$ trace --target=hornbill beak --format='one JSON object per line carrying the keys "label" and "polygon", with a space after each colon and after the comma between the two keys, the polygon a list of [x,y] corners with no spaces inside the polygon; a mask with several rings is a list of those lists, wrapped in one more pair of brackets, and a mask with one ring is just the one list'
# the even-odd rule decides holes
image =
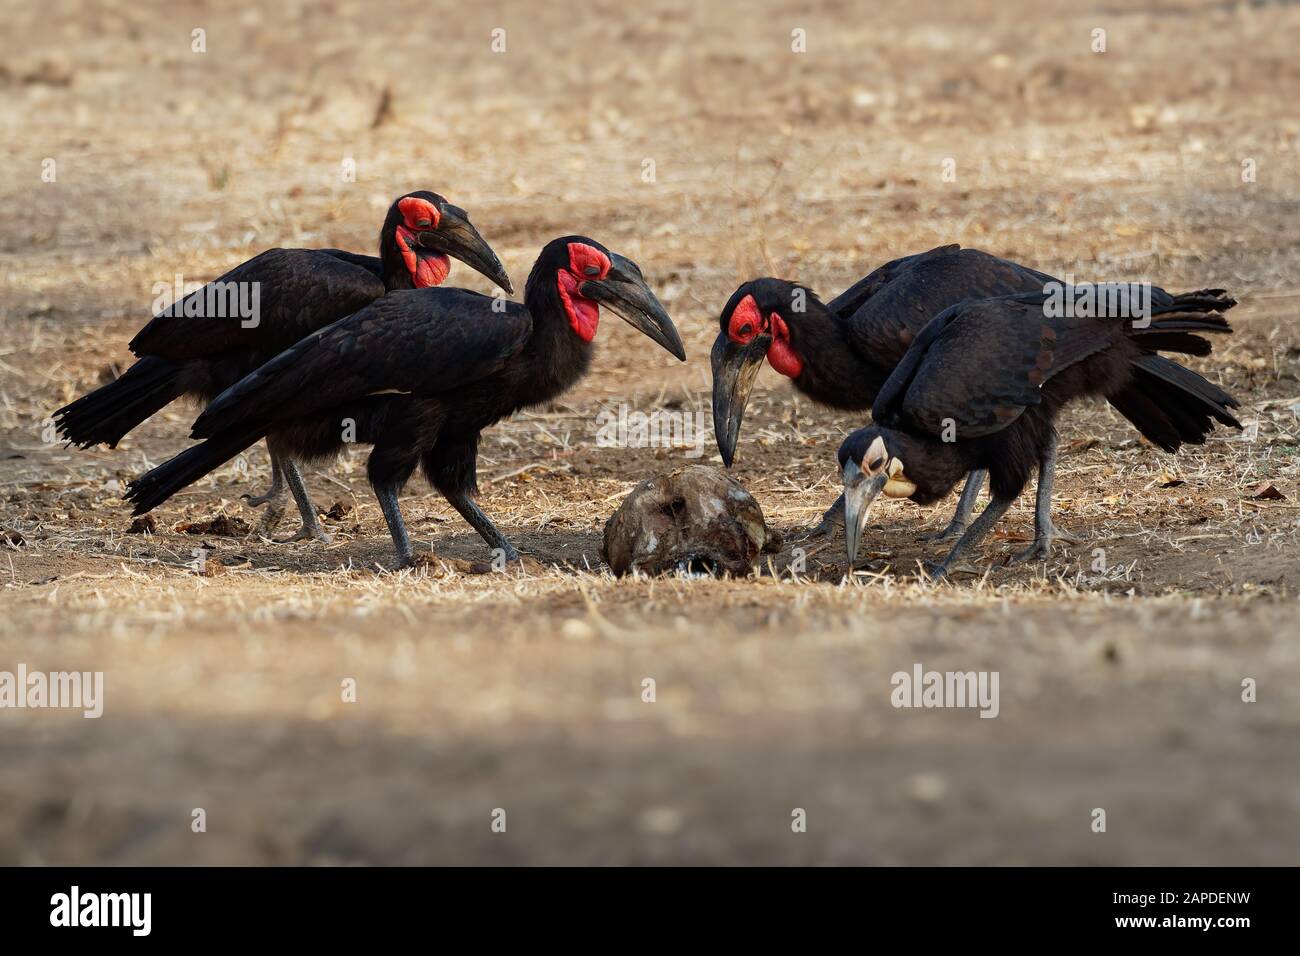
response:
{"label": "hornbill beak", "polygon": [[508,293],[513,294],[513,286],[498,257],[470,221],[464,209],[446,203],[441,210],[441,217],[436,228],[418,233],[417,241],[422,248],[450,256],[461,261],[494,282]]}
{"label": "hornbill beak", "polygon": [[863,473],[857,463],[850,459],[845,464],[843,472],[845,510],[844,515],[848,564],[850,570],[856,562],[860,546],[860,540],[869,507],[888,482],[888,475],[884,471],[872,477]]}
{"label": "hornbill beak", "polygon": [[680,336],[671,319],[660,302],[645,282],[637,265],[629,259],[616,254],[609,254],[611,266],[604,279],[593,279],[582,282],[579,288],[580,295],[609,307],[631,325],[649,337],[680,360],[685,361],[686,356]]}
{"label": "hornbill beak", "polygon": [[719,334],[711,353],[713,384],[713,413],[716,441],[725,466],[731,467],[746,405],[756,377],[772,341],[771,335],[761,334],[745,345],[733,342],[725,332]]}

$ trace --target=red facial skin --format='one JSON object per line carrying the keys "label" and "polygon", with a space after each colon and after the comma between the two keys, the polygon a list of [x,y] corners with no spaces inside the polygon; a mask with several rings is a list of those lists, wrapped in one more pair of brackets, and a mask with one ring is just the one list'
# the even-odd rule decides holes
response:
{"label": "red facial skin", "polygon": [[735,306],[728,327],[728,337],[737,344],[746,345],[760,334],[768,334],[773,338],[767,353],[768,361],[777,372],[790,378],[796,378],[803,372],[803,362],[791,346],[789,328],[778,312],[772,312],[767,320],[763,317],[752,295],[747,295]]}
{"label": "red facial skin", "polygon": [[441,254],[417,253],[416,233],[437,228],[440,218],[440,211],[431,203],[419,197],[405,197],[398,201],[398,207],[405,221],[396,227],[398,246],[416,289],[440,285],[447,277],[450,271],[450,257]]}
{"label": "red facial skin", "polygon": [[[582,243],[570,243],[568,247],[570,260],[569,267],[559,270],[557,277],[557,288],[571,327],[583,342],[591,342],[596,334],[599,318],[599,307],[597,302],[581,295],[579,288],[581,282],[605,278],[611,267],[610,260],[602,251]],[[587,269],[596,269],[595,274],[588,274]]]}

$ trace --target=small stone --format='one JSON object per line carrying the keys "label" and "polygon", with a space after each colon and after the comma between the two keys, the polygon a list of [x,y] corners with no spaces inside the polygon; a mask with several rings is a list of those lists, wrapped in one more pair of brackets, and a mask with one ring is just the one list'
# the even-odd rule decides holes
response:
{"label": "small stone", "polygon": [[126,534],[144,534],[151,535],[156,533],[156,520],[152,514],[147,514],[135,518],[131,523],[127,530]]}

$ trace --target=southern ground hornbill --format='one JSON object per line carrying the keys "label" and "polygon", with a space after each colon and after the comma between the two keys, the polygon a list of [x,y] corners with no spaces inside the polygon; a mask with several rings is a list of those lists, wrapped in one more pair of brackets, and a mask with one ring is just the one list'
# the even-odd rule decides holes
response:
{"label": "southern ground hornbill", "polygon": [[393,539],[399,566],[410,566],[413,557],[396,496],[418,464],[432,484],[492,548],[513,561],[519,554],[475,503],[477,447],[481,430],[517,410],[557,397],[583,376],[590,362],[602,303],[681,360],[686,356],[677,330],[633,262],[582,236],[554,239],[542,251],[528,279],[523,305],[451,288],[391,293],[346,319],[310,335],[218,396],[197,420],[192,434],[203,441],[137,479],[125,495],[142,515],[270,432],[276,434],[286,454],[308,461],[338,454],[348,437],[373,445],[367,472]]}
{"label": "southern ground hornbill", "polygon": [[1210,354],[1210,343],[1196,333],[1230,333],[1223,311],[1235,304],[1218,289],[1173,296],[1153,287],[1148,314],[1136,320],[1104,315],[1064,317],[1048,306],[1051,293],[1027,294],[962,303],[943,312],[922,330],[883,385],[872,406],[873,425],[850,434],[838,452],[844,483],[846,541],[850,566],[855,562],[868,507],[879,494],[929,504],[944,496],[973,469],[989,471],[992,501],[957,541],[941,564],[928,566],[934,577],[944,576],[956,558],[986,535],[1024,488],[1035,466],[1038,470],[1034,544],[1017,558],[1047,557],[1054,533],[1049,510],[1057,442],[1053,419],[1066,403],[1083,396],[1104,396],[1158,446],[1173,451],[1183,442],[1203,443],[1214,422],[1241,428],[1229,410],[1239,403],[1205,378],[1156,353]]}
{"label": "southern ground hornbill", "polygon": [[[839,409],[865,411],[917,335],[935,315],[964,300],[1042,291],[1046,284],[1058,281],[1039,271],[975,250],[949,245],[886,263],[825,305],[812,291],[784,279],[764,278],[744,283],[732,296],[720,316],[720,331],[712,351],[714,424],[718,446],[727,467],[732,464],[747,399],[764,358],[802,392],[817,402]],[[953,538],[965,529],[986,475],[979,469],[968,478],[950,525],[931,538]],[[828,510],[814,534],[830,532],[842,519],[843,497]]]}
{"label": "southern ground hornbill", "polygon": [[[128,345],[138,359],[121,377],[53,413],[60,436],[81,448],[103,443],[113,448],[128,431],[182,395],[208,401],[307,335],[353,313],[392,290],[422,288],[441,284],[450,272],[448,256],[458,258],[508,291],[513,291],[502,264],[463,211],[435,193],[420,190],[397,198],[390,208],[380,232],[379,258],[332,249],[271,249],[239,265],[155,316]],[[298,469],[274,431],[266,436],[274,474],[270,491],[256,498],[244,496],[255,505],[270,503],[268,518],[277,513],[287,483],[304,524],[294,539],[313,537],[327,541]],[[256,288],[256,315],[232,314],[230,292]]]}

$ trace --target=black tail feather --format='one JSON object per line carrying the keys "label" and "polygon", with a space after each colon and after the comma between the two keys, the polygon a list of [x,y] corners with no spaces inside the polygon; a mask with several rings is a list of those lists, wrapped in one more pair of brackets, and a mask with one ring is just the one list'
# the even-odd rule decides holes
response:
{"label": "black tail feather", "polygon": [[1238,303],[1222,289],[1208,289],[1174,295],[1172,299],[1175,310],[1195,312],[1223,312],[1232,308]]}
{"label": "black tail feather", "polygon": [[1183,394],[1197,399],[1216,420],[1231,427],[1240,428],[1240,422],[1227,410],[1239,407],[1239,402],[1228,393],[1196,373],[1162,356],[1156,355],[1144,355],[1133,361],[1133,365],[1140,371],[1178,390]]}
{"label": "black tail feather", "polygon": [[99,444],[115,447],[124,435],[185,392],[179,382],[181,367],[166,359],[151,356],[138,360],[120,377],[55,412],[52,417],[60,437],[71,444],[84,448]]}
{"label": "black tail feather", "polygon": [[1239,404],[1233,397],[1198,374],[1156,353],[1165,351],[1197,356],[1210,355],[1213,345],[1198,333],[1230,334],[1232,330],[1222,313],[1237,303],[1222,290],[1212,289],[1171,296],[1161,290],[1154,290],[1150,322],[1143,327],[1129,327],[1128,334],[1144,352],[1131,361],[1133,377],[1123,390],[1109,397],[1111,404],[1154,444],[1172,453],[1184,443],[1202,444],[1217,422],[1239,429],[1241,425],[1229,410]]}
{"label": "black tail feather", "polygon": [[1233,397],[1196,373],[1158,355],[1143,355],[1133,361],[1134,379],[1120,392],[1110,397],[1111,404],[1136,426],[1148,440],[1169,452],[1175,452],[1183,443],[1203,444],[1217,421],[1227,426],[1240,429],[1240,423],[1229,410],[1240,405]]}
{"label": "black tail feather", "polygon": [[1137,380],[1135,375],[1135,380],[1119,392],[1109,397],[1110,404],[1135,426],[1148,441],[1169,453],[1176,452],[1182,443],[1182,438],[1177,427],[1163,408]]}
{"label": "black tail feather", "polygon": [[1212,352],[1212,343],[1200,336],[1183,333],[1154,331],[1140,336],[1138,341],[1142,348],[1154,352],[1166,351],[1199,357],[1209,356]]}
{"label": "black tail feather", "polygon": [[152,469],[131,483],[124,498],[134,504],[133,515],[141,515],[160,505],[180,490],[198,480],[228,461],[263,437],[265,428],[250,432],[220,433],[182,452]]}

